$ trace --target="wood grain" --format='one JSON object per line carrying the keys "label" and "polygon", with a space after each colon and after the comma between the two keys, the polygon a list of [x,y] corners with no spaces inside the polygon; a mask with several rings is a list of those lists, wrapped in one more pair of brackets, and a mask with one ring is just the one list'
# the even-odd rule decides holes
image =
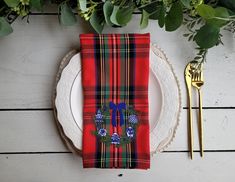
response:
{"label": "wood grain", "polygon": [[[82,169],[82,163],[81,159],[76,157],[71,154],[54,154],[40,155],[36,154],[32,155],[0,155],[0,174],[1,178],[8,182],[19,182],[42,181],[44,182],[49,181],[66,182],[64,181],[75,182],[79,181],[86,182],[97,181],[95,182],[112,181],[117,182],[122,181],[126,182],[133,181],[137,182],[148,181],[148,182],[165,181],[169,182],[182,181],[199,182],[197,181],[210,182],[210,181],[217,182],[225,181],[228,182],[233,182],[235,177],[234,168],[235,170],[235,153],[206,153],[203,160],[196,155],[194,161],[188,160],[186,153],[163,153],[154,157],[151,162],[151,169],[146,171],[144,170],[117,170]],[[123,177],[118,177],[120,173]]]}
{"label": "wood grain", "polygon": [[[14,33],[9,36],[1,38],[0,51],[1,58],[0,71],[0,108],[51,108],[51,96],[54,79],[60,60],[70,49],[79,49],[79,33],[92,32],[88,25],[79,19],[79,23],[83,26],[63,27],[58,24],[57,16],[49,15],[35,15],[30,17],[30,21],[29,25],[25,20],[18,19],[13,23]],[[205,66],[205,85],[203,89],[204,106],[211,107],[234,107],[234,101],[230,98],[235,98],[235,83],[228,84],[225,80],[235,80],[235,63],[233,60],[235,57],[234,41],[229,39],[229,35],[225,33],[224,40],[226,46],[221,46],[211,49],[208,55],[208,60]],[[147,32],[151,32],[151,41],[158,44],[166,53],[174,67],[181,83],[182,93],[182,97],[185,98],[185,87],[183,75],[183,71],[186,64],[189,60],[193,58],[194,46],[189,43],[182,37],[183,29],[177,31],[172,33],[167,33],[162,29],[158,28],[155,21],[150,22],[149,27],[143,30],[139,30],[139,15],[134,15],[133,20],[127,27],[114,29],[106,28],[103,33]],[[183,100],[184,106],[186,106],[184,98]]]}
{"label": "wood grain", "polygon": [[68,151],[64,145],[61,139],[57,130],[56,124],[54,120],[52,111],[10,111],[8,112],[0,112],[0,126],[1,124],[0,131],[0,152],[21,152],[58,151]]}
{"label": "wood grain", "polygon": [[[0,112],[0,153],[9,152],[61,152],[68,151],[61,140],[54,121],[52,111],[6,111],[4,112]],[[235,150],[235,142],[232,141],[234,137],[235,123],[235,110],[204,110],[205,148],[207,150]],[[168,151],[187,151],[187,131],[186,110],[183,111],[179,127],[177,130],[176,136],[173,142],[167,150]],[[194,130],[195,138],[195,150],[198,150],[198,138],[197,125],[196,120],[194,120],[195,132]]]}

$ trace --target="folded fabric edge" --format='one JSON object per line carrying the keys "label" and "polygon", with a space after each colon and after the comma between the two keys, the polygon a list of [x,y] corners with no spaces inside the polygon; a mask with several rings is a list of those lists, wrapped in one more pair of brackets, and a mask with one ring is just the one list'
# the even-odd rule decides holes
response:
{"label": "folded fabric edge", "polygon": [[[102,35],[103,36],[114,36],[119,37],[123,35],[135,35],[135,37],[129,37],[129,39],[133,38],[137,39],[135,38],[139,38],[143,39],[144,38],[149,39],[150,33],[142,33],[144,34],[138,33],[125,33],[127,34],[123,33],[119,33],[115,34],[117,33],[109,34],[95,34],[89,33],[91,34],[87,33],[89,34],[81,34],[79,35],[81,39],[82,38],[88,38],[88,39],[90,38],[95,39],[93,38],[98,38]],[[123,39],[125,38],[124,36]]]}
{"label": "folded fabric edge", "polygon": [[[150,169],[150,160],[143,159],[133,160],[131,161],[134,162],[135,162],[135,167],[130,167],[132,166],[126,167],[120,166],[114,167],[116,166],[112,167],[109,166],[105,167],[107,166],[101,167],[97,167],[93,165],[97,162],[99,162],[102,160],[94,159],[90,159],[88,160],[83,160],[83,168],[101,168],[105,169],[109,168],[114,169],[146,169],[144,170]],[[124,159],[120,160],[116,160],[115,163],[117,163],[117,164],[121,162],[122,162],[122,160],[127,160],[129,159],[127,158],[122,158]],[[110,161],[111,157],[110,159],[105,159],[108,161]]]}

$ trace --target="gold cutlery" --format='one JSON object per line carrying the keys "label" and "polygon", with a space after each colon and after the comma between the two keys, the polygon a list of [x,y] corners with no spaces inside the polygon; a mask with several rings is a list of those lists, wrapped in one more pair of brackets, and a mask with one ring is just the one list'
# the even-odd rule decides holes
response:
{"label": "gold cutlery", "polygon": [[203,65],[202,63],[198,64],[197,62],[192,62],[190,63],[191,67],[191,82],[193,87],[197,89],[198,93],[199,103],[199,119],[198,117],[199,134],[200,152],[201,157],[203,157],[204,153],[203,136],[203,124],[202,107],[202,98],[201,87],[202,87],[204,83],[203,72]]}
{"label": "gold cutlery", "polygon": [[188,107],[188,138],[189,144],[190,156],[192,160],[193,158],[193,129],[192,116],[192,112],[191,105],[192,107],[191,100],[191,94],[192,96],[191,91],[192,86],[191,69],[191,65],[192,64],[188,63],[185,69],[185,72],[184,73],[187,90],[188,98],[188,105],[187,103]]}

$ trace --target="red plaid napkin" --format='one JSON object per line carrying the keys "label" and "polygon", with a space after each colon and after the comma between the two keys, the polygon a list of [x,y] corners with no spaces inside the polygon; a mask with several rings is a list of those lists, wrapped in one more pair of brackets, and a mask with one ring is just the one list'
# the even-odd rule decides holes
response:
{"label": "red plaid napkin", "polygon": [[148,169],[150,165],[149,132],[148,99],[149,58],[150,38],[149,34],[82,34],[80,37],[82,65],[82,80],[84,97],[83,116],[83,168],[89,168],[93,167],[100,168],[131,168]]}

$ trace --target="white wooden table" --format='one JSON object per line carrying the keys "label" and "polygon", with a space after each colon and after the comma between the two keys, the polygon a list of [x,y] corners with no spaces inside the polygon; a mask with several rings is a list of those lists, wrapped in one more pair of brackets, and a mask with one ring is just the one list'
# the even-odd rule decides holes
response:
{"label": "white wooden table", "polygon": [[[132,22],[127,27],[116,29],[106,28],[104,32],[122,33],[126,32],[150,32],[152,42],[157,43],[165,52],[172,63],[180,80],[184,107],[182,113],[179,127],[174,142],[165,152],[157,154],[152,158],[151,169],[147,171],[133,170],[115,170],[83,169],[81,158],[71,154],[64,145],[59,136],[53,117],[51,99],[54,80],[61,58],[70,50],[74,48],[79,49],[79,34],[93,32],[87,23],[80,19],[77,26],[66,28],[59,25],[56,14],[40,14],[30,16],[30,25],[18,18],[13,24],[14,33],[9,36],[0,39],[0,182],[7,182],[38,182],[48,182],[55,181],[59,182],[118,181],[133,181],[137,182],[146,181],[151,182],[162,181],[173,182],[177,181],[184,182],[220,182],[224,181],[231,182],[235,179],[235,81],[235,39],[227,32],[223,38],[225,45],[214,48],[208,53],[208,61],[205,66],[205,85],[203,89],[204,96],[204,107],[205,155],[204,159],[200,158],[198,150],[197,128],[195,127],[195,158],[192,162],[188,157],[186,107],[186,94],[184,82],[183,71],[187,62],[194,57],[194,45],[186,41],[183,37],[183,28],[173,33],[167,33],[158,27],[155,21],[150,23],[147,29],[139,30],[139,15],[134,15]],[[194,124],[196,126],[196,119]]]}

